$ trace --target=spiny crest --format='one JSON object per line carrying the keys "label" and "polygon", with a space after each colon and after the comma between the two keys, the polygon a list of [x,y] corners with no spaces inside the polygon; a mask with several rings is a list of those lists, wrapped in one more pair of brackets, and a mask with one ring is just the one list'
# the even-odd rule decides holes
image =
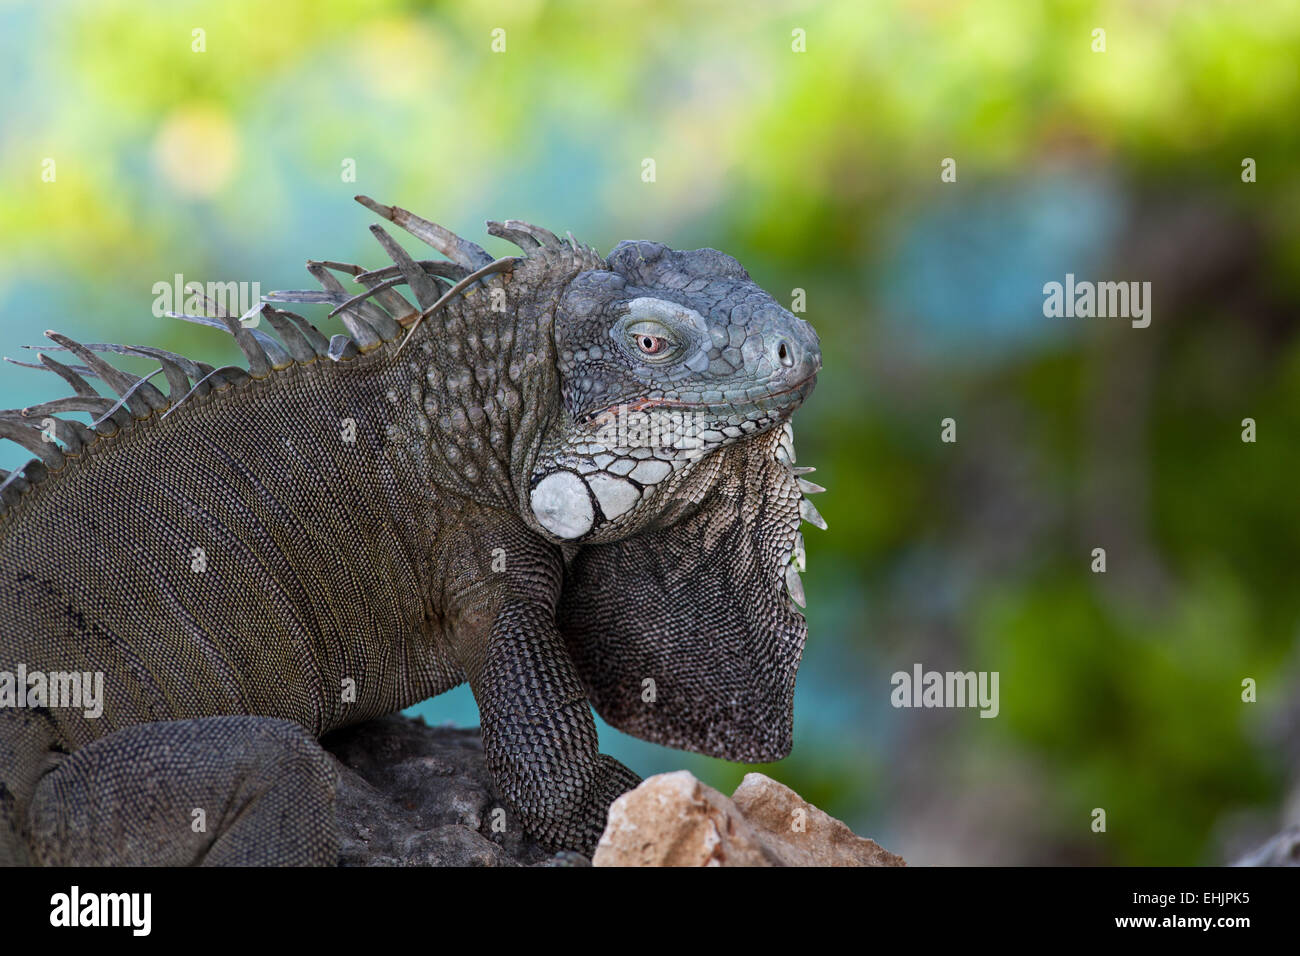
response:
{"label": "spiny crest", "polygon": [[[796,466],[792,426],[787,421],[782,427],[779,441],[776,450],[776,459],[785,467],[800,493],[799,514],[800,522],[806,522],[826,531],[828,525],[808,496],[824,492],[826,488],[802,477],[815,472],[815,467]],[[806,553],[802,532],[796,529],[793,535],[793,545],[781,560],[785,587],[791,599],[801,608],[806,608],[806,599],[800,574],[806,570]]]}
{"label": "spiny crest", "polygon": [[[0,439],[12,440],[38,457],[13,472],[0,471],[0,517],[10,510],[33,485],[81,456],[92,443],[151,418],[164,419],[188,399],[250,378],[261,379],[290,366],[323,360],[344,361],[402,338],[403,345],[420,322],[478,282],[521,266],[578,271],[605,267],[605,262],[591,247],[579,245],[570,233],[567,244],[545,229],[514,220],[487,223],[488,232],[516,244],[525,255],[495,259],[480,246],[399,207],[384,205],[362,195],[356,201],[433,247],[447,260],[415,260],[377,223],[370,229],[394,264],[375,270],[330,260],[308,261],[307,268],[322,289],[274,292],[242,316],[231,316],[205,296],[208,315],[173,313],[167,315],[232,334],[248,362],[247,368],[232,365],[219,368],[159,348],[100,343],[83,345],[55,332],[45,333],[55,344],[38,351],[36,364],[6,359],[16,365],[55,372],[73,389],[75,395],[23,408],[0,411]],[[327,338],[308,319],[271,303],[314,303],[330,305],[348,332]],[[102,354],[131,356],[156,361],[160,367],[142,378],[115,367]],[[246,324],[258,316],[266,319],[279,338]],[[65,351],[84,364],[65,364],[44,353]],[[349,292],[335,274],[343,274],[362,287],[360,293]],[[167,384],[166,395],[150,381],[161,372]],[[83,412],[91,418],[89,424],[59,416]],[[90,381],[95,378],[113,394],[104,396]],[[396,290],[405,285],[416,304]]]}

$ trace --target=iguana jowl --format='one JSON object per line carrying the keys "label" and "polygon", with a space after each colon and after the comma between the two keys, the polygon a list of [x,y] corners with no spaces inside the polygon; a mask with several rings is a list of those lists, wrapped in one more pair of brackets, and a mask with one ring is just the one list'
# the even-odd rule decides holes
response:
{"label": "iguana jowl", "polygon": [[[803,492],[819,491],[795,469],[789,417],[811,390],[821,361],[816,333],[760,289],[734,259],[713,250],[675,251],[650,241],[623,242],[607,257],[523,222],[489,223],[488,232],[517,244],[524,255],[494,260],[480,247],[401,209],[358,199],[448,257],[418,263],[377,224],[371,228],[395,264],[375,271],[333,262],[308,263],[324,291],[273,294],[251,316],[197,319],[233,333],[249,366],[215,368],[160,349],[56,341],[39,362],[68,381],[75,396],[0,415],[0,436],[22,443],[39,458],[0,481],[0,861],[56,863],[334,863],[333,764],[314,738],[332,729],[404,708],[469,680],[480,710],[486,758],[504,797],[531,834],[549,846],[592,852],[612,800],[639,779],[598,749],[591,705],[614,726],[653,741],[740,761],[777,760],[791,748],[793,682],[804,640],[801,519],[823,524]],[[26,674],[102,673],[105,699],[99,717],[17,683]],[[326,302],[349,330],[330,339],[275,302]],[[156,360],[157,373],[141,380],[103,358],[116,352]],[[88,411],[90,425],[63,416]],[[361,286],[350,294],[335,273]]]}

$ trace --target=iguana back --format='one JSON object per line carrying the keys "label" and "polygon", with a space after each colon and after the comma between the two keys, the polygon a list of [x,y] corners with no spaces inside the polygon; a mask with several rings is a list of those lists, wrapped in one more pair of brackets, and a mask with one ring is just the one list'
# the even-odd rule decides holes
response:
{"label": "iguana back", "polygon": [[[438,537],[438,492],[423,476],[412,445],[399,455],[382,430],[364,425],[346,442],[347,421],[372,422],[386,407],[385,394],[402,385],[390,359],[374,354],[335,370],[295,365],[260,381],[250,378],[185,402],[165,422],[143,421],[99,442],[78,462],[38,483],[0,523],[0,627],[6,659],[49,663],[64,671],[103,672],[107,693],[102,717],[87,721],[76,708],[53,711],[61,743],[71,748],[132,723],[224,714],[261,714],[296,720],[315,734],[410,705],[464,679],[439,646],[439,624],[428,597],[436,591],[430,556],[410,543]],[[341,681],[358,680],[356,703],[341,704]]]}

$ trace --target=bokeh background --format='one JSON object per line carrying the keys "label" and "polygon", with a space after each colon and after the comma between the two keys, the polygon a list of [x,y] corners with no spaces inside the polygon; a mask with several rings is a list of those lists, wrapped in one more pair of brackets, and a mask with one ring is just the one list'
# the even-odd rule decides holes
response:
{"label": "bokeh background", "polygon": [[[237,358],[227,337],[152,315],[153,284],[173,278],[260,282],[262,290],[310,287],[306,257],[384,263],[354,192],[406,206],[504,254],[512,248],[483,234],[485,218],[526,218],[607,250],[624,237],[730,251],[783,303],[802,288],[827,359],[816,393],[796,419],[800,463],[816,465],[829,532],[808,531],[809,640],[797,691],[795,752],[766,771],[914,863],[1188,864],[1225,862],[1300,815],[1298,784],[1300,476],[1300,234],[1300,6],[1293,1],[883,0],[823,3],[547,2],[97,2],[0,3],[0,352],[17,358],[50,327],[89,341],[157,344],[217,363]],[[1002,711],[893,709],[889,675],[919,662],[932,669],[999,671]],[[1044,318],[1042,285],[1070,272],[1082,279],[1151,281],[1153,322]],[[728,793],[748,768],[647,745],[602,726],[603,745],[643,775],[684,767]],[[21,406],[64,393],[56,378],[10,366],[0,377],[0,407]],[[478,722],[464,688],[416,708],[431,721]],[[1108,572],[1090,573],[1092,548],[1107,549]],[[939,441],[944,417],[957,420],[957,443]],[[1258,442],[1240,440],[1244,417],[1257,420]],[[1107,832],[1092,832],[1093,808],[1107,810]],[[943,159],[956,160],[957,182],[940,181]],[[1242,679],[1257,681],[1257,702],[1242,702]],[[1257,182],[1242,182],[1244,158],[1256,161]],[[655,159],[656,181],[642,181],[643,159]],[[0,468],[28,457],[6,446]]]}

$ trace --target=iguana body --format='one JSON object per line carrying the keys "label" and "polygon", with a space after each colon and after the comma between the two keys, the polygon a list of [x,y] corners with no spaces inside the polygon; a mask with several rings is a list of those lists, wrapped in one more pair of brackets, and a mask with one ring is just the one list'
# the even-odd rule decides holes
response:
{"label": "iguana body", "polygon": [[[152,349],[168,381],[167,395],[69,340],[41,361],[73,384],[76,398],[0,415],[0,435],[20,441],[42,458],[6,482],[0,528],[0,863],[334,863],[333,765],[313,737],[414,704],[469,680],[480,709],[486,756],[503,794],[530,834],[552,847],[592,851],[610,802],[638,778],[598,749],[590,705],[617,726],[652,740],[739,760],[776,760],[790,749],[790,700],[805,627],[786,590],[802,601],[800,511],[820,522],[801,495],[785,420],[811,389],[820,360],[815,334],[756,287],[733,260],[710,250],[679,254],[653,243],[622,243],[608,259],[524,223],[488,224],[526,252],[504,261],[422,219],[365,200],[368,206],[439,248],[451,261],[416,263],[379,227],[373,228],[397,265],[358,277],[366,298],[347,293],[326,268],[357,275],[357,267],[310,264],[326,291],[268,298],[333,303],[353,337],[329,342],[302,318],[266,306],[260,312],[280,340],[223,317],[249,358],[249,369],[213,369]],[[20,672],[103,674],[102,714],[34,695],[13,676]],[[119,394],[99,399],[85,380],[93,374]],[[57,416],[88,410],[93,429]],[[396,292],[406,284],[418,308]]]}

